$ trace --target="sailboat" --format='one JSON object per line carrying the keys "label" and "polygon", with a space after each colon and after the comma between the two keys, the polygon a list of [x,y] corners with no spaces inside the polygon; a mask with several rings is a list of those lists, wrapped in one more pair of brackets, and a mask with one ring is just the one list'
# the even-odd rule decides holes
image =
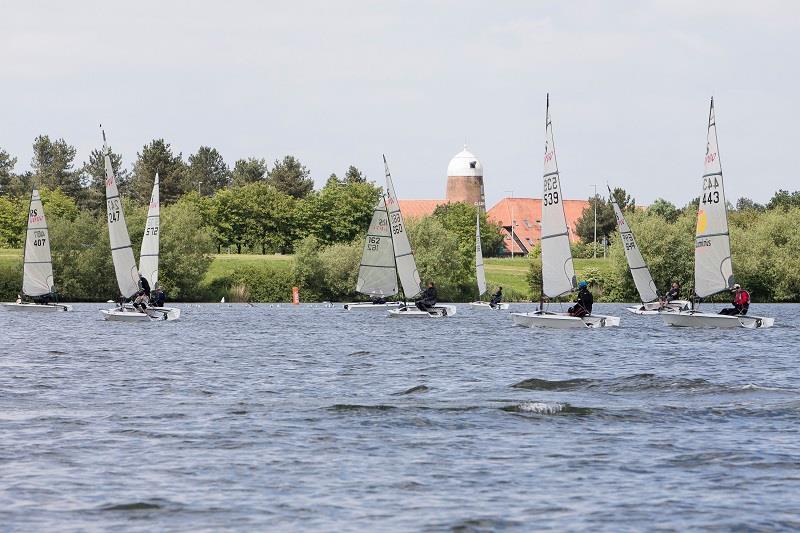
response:
{"label": "sailboat", "polygon": [[[53,273],[48,229],[41,198],[39,191],[35,187],[32,191],[29,207],[23,265],[23,280],[22,293],[26,296],[42,300],[46,297],[55,294],[53,287]],[[17,302],[3,303],[2,307],[9,311],[72,311],[72,306],[57,303],[31,302],[18,298]]]}
{"label": "sailboat", "polygon": [[[386,206],[385,198],[381,195],[374,209],[373,216],[365,240],[356,287],[357,292],[374,298],[374,302],[365,302],[347,303],[343,306],[345,310],[384,310],[398,307],[400,302],[386,302],[385,298],[398,294],[397,272],[388,213]],[[384,303],[374,303],[378,301]]]}
{"label": "sailboat", "polygon": [[[386,197],[385,201],[389,219],[390,231],[395,267],[405,299],[414,297],[422,292],[420,278],[402,215],[392,181],[388,165],[384,156],[386,184]],[[389,316],[395,318],[406,318],[445,317],[454,315],[457,308],[453,305],[438,304],[430,311],[423,311],[414,306],[404,304],[398,308],[389,310]]]}
{"label": "sailboat", "polygon": [[[118,286],[122,299],[127,300],[131,299],[139,290],[139,276],[124,215],[122,203],[106,143],[105,133],[103,131],[104,151],[104,158],[106,177],[107,220],[112,257]],[[149,309],[144,313],[125,305],[124,302],[112,309],[99,310],[104,320],[135,322],[157,320],[176,320],[180,315],[180,309]]]}
{"label": "sailboat", "polygon": [[673,300],[667,303],[662,301],[648,267],[641,254],[632,231],[628,225],[620,208],[609,187],[608,188],[611,202],[615,212],[620,235],[631,274],[642,304],[638,306],[625,308],[633,314],[648,315],[689,309],[691,304],[688,300]]}
{"label": "sailboat", "polygon": [[546,113],[546,139],[544,159],[544,188],[542,200],[541,229],[542,301],[537,311],[530,313],[511,313],[514,325],[531,327],[568,328],[591,328],[619,326],[619,317],[590,314],[584,317],[573,317],[566,313],[549,312],[544,309],[544,297],[555,298],[571,293],[578,288],[571,253],[568,228],[565,215],[558,168],[555,153],[552,126],[549,111],[549,96],[548,94]]}
{"label": "sailboat", "polygon": [[[698,298],[706,298],[718,293],[732,290],[734,285],[733,265],[732,264],[727,209],[715,121],[713,97],[710,106],[707,134],[707,143],[702,180],[702,191],[698,208],[695,242],[695,293]],[[661,314],[665,324],[673,326],[695,327],[754,328],[770,327],[774,325],[774,318],[745,315],[726,315],[700,312],[695,307],[692,310]]]}
{"label": "sailboat", "polygon": [[476,256],[475,260],[476,268],[476,278],[478,290],[478,296],[479,300],[471,303],[472,307],[484,309],[488,309],[505,310],[509,308],[509,303],[499,303],[492,307],[489,302],[481,301],[480,298],[487,290],[484,265],[482,253],[480,231],[480,209],[478,209],[476,220]]}

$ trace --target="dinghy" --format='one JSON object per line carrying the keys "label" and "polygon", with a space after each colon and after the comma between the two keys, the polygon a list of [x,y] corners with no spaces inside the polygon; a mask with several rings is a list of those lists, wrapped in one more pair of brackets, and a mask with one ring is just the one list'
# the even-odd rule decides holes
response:
{"label": "dinghy", "polygon": [[350,311],[373,311],[378,310],[385,311],[390,308],[399,308],[400,302],[386,302],[385,298],[398,294],[397,275],[388,214],[384,197],[382,196],[375,206],[372,220],[368,229],[363,250],[356,287],[356,291],[385,303],[365,302],[345,303],[343,309]]}
{"label": "dinghy", "polygon": [[478,290],[478,296],[479,300],[475,301],[470,304],[473,308],[481,309],[500,310],[508,310],[509,303],[499,303],[492,307],[489,302],[480,300],[481,296],[487,292],[487,286],[485,276],[485,271],[482,252],[480,233],[480,209],[478,209],[476,220],[476,278]]}
{"label": "dinghy", "polygon": [[[734,281],[726,203],[721,165],[719,154],[713,101],[712,97],[710,108],[707,135],[707,143],[701,194],[698,210],[695,243],[695,293],[698,298],[706,298],[721,292],[731,291],[734,285]],[[675,313],[662,313],[662,318],[667,325],[683,327],[758,328],[774,326],[774,318],[745,315],[735,316],[701,312],[696,308]]]}
{"label": "dinghy", "polygon": [[[106,183],[107,219],[112,257],[119,290],[123,300],[129,300],[139,291],[139,276],[125,220],[122,203],[107,147],[105,135],[103,131]],[[156,320],[177,320],[181,314],[179,309],[160,309],[150,308],[144,313],[123,304],[111,309],[99,310],[104,320],[131,322],[146,322]],[[157,250],[156,252],[155,272],[157,277]],[[157,198],[157,183],[154,189]],[[159,227],[157,221],[155,227]],[[148,215],[148,226],[150,220]]]}
{"label": "dinghy", "polygon": [[642,315],[651,315],[663,312],[671,312],[689,309],[691,304],[686,300],[673,300],[669,302],[663,302],[660,296],[648,267],[641,254],[632,231],[628,225],[620,208],[609,186],[608,188],[611,202],[614,209],[626,257],[633,280],[642,302],[640,306],[625,308],[632,313]]}
{"label": "dinghy", "polygon": [[[53,286],[53,273],[48,228],[46,222],[42,201],[39,191],[35,187],[32,191],[29,207],[23,265],[23,279],[22,294],[28,297],[44,300],[56,295]],[[3,309],[10,311],[34,311],[38,312],[59,311],[72,311],[72,306],[57,303],[29,301],[24,301],[20,298],[15,302],[2,304]]]}
{"label": "dinghy", "polygon": [[577,290],[577,283],[571,253],[568,228],[565,215],[558,168],[555,153],[552,126],[549,111],[549,96],[548,94],[546,112],[546,139],[544,159],[544,189],[542,198],[541,231],[542,289],[542,300],[538,311],[530,313],[511,313],[514,325],[529,327],[541,327],[562,329],[573,328],[594,328],[618,326],[620,321],[619,317],[592,314],[584,317],[573,317],[566,313],[549,312],[544,309],[544,298],[557,298]]}
{"label": "dinghy", "polygon": [[[405,228],[404,222],[392,181],[388,165],[384,156],[386,184],[386,193],[385,202],[389,220],[389,231],[391,238],[395,269],[399,278],[404,298],[408,297],[413,298],[422,292],[420,279],[413,253]],[[429,311],[423,311],[414,306],[405,303],[398,308],[389,310],[389,316],[393,318],[441,318],[456,315],[456,309],[455,305],[446,305],[438,304]]]}

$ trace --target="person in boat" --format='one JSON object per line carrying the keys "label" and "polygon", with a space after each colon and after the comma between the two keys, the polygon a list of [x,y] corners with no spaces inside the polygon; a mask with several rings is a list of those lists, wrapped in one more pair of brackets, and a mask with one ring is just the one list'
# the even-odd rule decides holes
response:
{"label": "person in boat", "polygon": [[498,290],[495,292],[490,301],[490,307],[495,308],[502,300],[502,287],[498,287]]}
{"label": "person in boat", "polygon": [[581,281],[578,285],[578,292],[575,305],[569,308],[568,311],[569,315],[575,317],[583,317],[591,314],[593,303],[593,295],[588,289],[588,283],[585,281]]}
{"label": "person in boat", "polygon": [[15,303],[20,304],[22,303],[22,299],[20,295],[18,293]]}
{"label": "person in boat", "polygon": [[422,298],[415,301],[415,304],[420,311],[430,312],[437,303],[437,291],[433,282],[429,281],[426,289],[423,293]]}
{"label": "person in boat", "polygon": [[165,303],[166,298],[166,294],[160,287],[156,282],[155,288],[151,292],[150,303],[155,307],[163,307]]}
{"label": "person in boat", "polygon": [[145,314],[148,305],[151,292],[149,283],[145,277],[139,272],[139,290],[136,294],[133,304],[136,309]]}
{"label": "person in boat", "polygon": [[385,297],[382,296],[372,297],[372,304],[378,305],[379,304],[386,304],[387,301]]}
{"label": "person in boat", "polygon": [[676,281],[672,283],[671,287],[666,294],[664,299],[666,303],[676,300],[680,299],[680,284]]}
{"label": "person in boat", "polygon": [[726,308],[720,311],[720,314],[727,315],[746,315],[749,308],[750,299],[750,295],[748,291],[744,289],[738,284],[735,284],[731,290],[733,295],[732,308]]}

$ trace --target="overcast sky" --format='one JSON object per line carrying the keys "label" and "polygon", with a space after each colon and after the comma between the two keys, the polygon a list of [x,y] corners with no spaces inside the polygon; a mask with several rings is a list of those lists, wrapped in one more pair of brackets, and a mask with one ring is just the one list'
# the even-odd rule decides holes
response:
{"label": "overcast sky", "polygon": [[628,2],[507,1],[371,2],[143,1],[128,2],[1,2],[0,147],[18,157],[17,171],[29,169],[34,136],[45,133],[76,145],[80,162],[101,143],[97,123],[104,123],[111,145],[129,167],[144,144],[162,136],[186,157],[203,144],[217,148],[231,166],[236,159],[252,156],[273,160],[292,153],[310,168],[318,186],[334,171],[341,176],[351,163],[382,184],[382,152],[387,154],[400,198],[444,198],[447,162],[466,142],[483,163],[488,205],[513,191],[515,196],[541,196],[545,93],[550,92],[556,146],[565,197],[582,198],[592,194],[591,184],[623,186],[642,204],[661,196],[681,205],[700,193],[709,98],[715,96],[721,158],[729,201],[744,195],[765,202],[777,188],[800,189],[796,155],[800,141],[800,2],[679,0]]}

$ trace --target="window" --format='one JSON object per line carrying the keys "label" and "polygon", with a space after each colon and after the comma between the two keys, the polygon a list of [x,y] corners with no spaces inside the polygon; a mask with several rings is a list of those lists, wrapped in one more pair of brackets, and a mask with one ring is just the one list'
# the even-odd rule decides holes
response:
{"label": "window", "polygon": [[477,161],[471,161],[469,164],[469,165],[471,169],[475,169],[477,164]]}

